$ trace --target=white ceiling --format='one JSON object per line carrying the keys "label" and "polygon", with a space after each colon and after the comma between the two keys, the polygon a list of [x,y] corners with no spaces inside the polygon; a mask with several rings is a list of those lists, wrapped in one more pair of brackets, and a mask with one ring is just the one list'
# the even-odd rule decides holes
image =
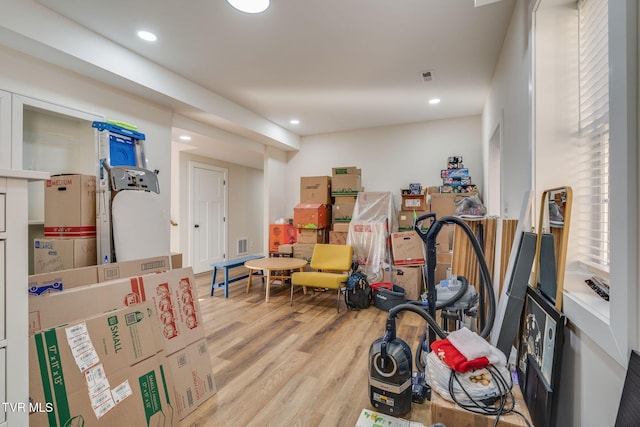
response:
{"label": "white ceiling", "polygon": [[[514,5],[514,0],[503,0],[476,7],[473,0],[273,0],[269,9],[262,14],[250,15],[236,11],[223,0],[37,0],[40,4],[133,52],[297,135],[302,136],[479,114],[484,103]],[[215,111],[192,108],[179,112],[187,117],[221,126]],[[141,28],[159,35],[155,45],[138,39],[135,32]],[[243,123],[228,123],[227,129],[237,134]],[[425,83],[420,74],[425,71],[433,72],[433,80]],[[439,105],[428,105],[430,97],[442,98]],[[300,125],[289,124],[291,118],[300,119]]]}

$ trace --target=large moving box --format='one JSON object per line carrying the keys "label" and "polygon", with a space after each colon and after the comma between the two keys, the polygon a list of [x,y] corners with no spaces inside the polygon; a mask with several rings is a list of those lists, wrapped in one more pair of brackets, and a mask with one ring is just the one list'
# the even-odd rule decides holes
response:
{"label": "large moving box", "polygon": [[426,257],[425,254],[424,242],[415,230],[391,233],[391,241],[393,260],[393,264],[398,266],[407,265],[421,265],[425,264]]}
{"label": "large moving box", "polygon": [[96,238],[60,239],[34,239],[34,274],[38,274],[95,265],[97,257],[96,252]]}
{"label": "large moving box", "polygon": [[324,204],[326,205],[331,204],[331,177],[327,176],[316,176],[312,177],[300,177],[300,203],[309,203]]}
{"label": "large moving box", "polygon": [[30,415],[30,426],[60,426],[81,425],[85,427],[103,425],[169,426],[176,425],[178,420],[167,391],[173,389],[170,376],[166,374],[159,358],[153,331],[156,327],[152,308],[147,304],[140,305],[102,314],[35,334],[30,339],[30,398],[32,402],[42,403],[45,410]]}
{"label": "large moving box", "polygon": [[[188,268],[180,269],[110,281],[71,289],[61,292],[52,293],[46,297],[33,297],[29,299],[30,334],[42,336],[44,331],[59,325],[80,323],[83,319],[95,317],[97,313],[103,313],[107,316],[115,309],[125,312],[129,310],[145,313],[152,319],[153,332],[145,331],[145,339],[155,340],[155,348],[159,350],[158,358],[165,375],[175,380],[168,385],[166,393],[177,418],[181,419],[216,392],[212,374],[211,362],[207,351],[203,325],[192,270]],[[107,425],[137,425],[121,423]],[[182,369],[175,371],[177,364]],[[176,375],[188,375],[183,378]]]}
{"label": "large moving box", "polygon": [[106,282],[90,286],[79,287],[68,291],[52,294],[45,298],[29,298],[29,331],[33,333],[110,310],[131,306],[149,301],[153,304],[154,310],[161,326],[163,348],[169,355],[204,337],[204,328],[195,289],[195,281],[192,270],[188,267],[164,272]]}
{"label": "large moving box", "polygon": [[156,257],[127,261],[105,264],[97,265],[98,282],[103,282],[118,279],[144,275],[169,270],[169,257],[163,256]]}
{"label": "large moving box", "polygon": [[96,237],[96,177],[89,175],[55,175],[46,181],[44,196],[45,200],[44,225],[44,237],[56,237],[71,238]]}

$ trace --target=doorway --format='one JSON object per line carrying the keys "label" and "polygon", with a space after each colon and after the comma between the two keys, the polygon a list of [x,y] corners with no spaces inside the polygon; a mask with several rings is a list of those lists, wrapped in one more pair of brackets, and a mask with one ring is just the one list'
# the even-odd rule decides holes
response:
{"label": "doorway", "polygon": [[190,192],[190,232],[192,269],[196,274],[210,270],[213,263],[222,261],[226,258],[227,236],[226,218],[227,214],[227,169],[196,162],[189,162]]}

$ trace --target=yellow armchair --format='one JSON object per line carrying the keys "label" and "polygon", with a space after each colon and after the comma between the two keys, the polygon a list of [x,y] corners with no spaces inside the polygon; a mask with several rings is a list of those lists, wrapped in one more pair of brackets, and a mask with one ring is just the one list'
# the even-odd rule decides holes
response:
{"label": "yellow armchair", "polygon": [[312,256],[310,263],[310,267],[316,271],[312,271],[294,272],[291,277],[291,290],[290,305],[292,305],[293,299],[293,291],[295,285],[303,286],[306,292],[306,287],[336,289],[337,291],[337,309],[339,313],[340,299],[340,290],[345,286],[351,267],[353,259],[353,247],[349,245],[325,244],[316,244]]}

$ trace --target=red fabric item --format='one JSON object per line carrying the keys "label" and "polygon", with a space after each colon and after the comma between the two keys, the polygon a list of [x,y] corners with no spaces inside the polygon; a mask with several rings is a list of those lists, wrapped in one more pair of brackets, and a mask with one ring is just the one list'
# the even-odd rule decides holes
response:
{"label": "red fabric item", "polygon": [[473,370],[485,368],[490,363],[487,357],[481,357],[476,359],[468,360],[450,343],[448,339],[443,339],[441,340],[435,341],[431,344],[431,348],[441,360],[454,370],[461,373],[465,373]]}

